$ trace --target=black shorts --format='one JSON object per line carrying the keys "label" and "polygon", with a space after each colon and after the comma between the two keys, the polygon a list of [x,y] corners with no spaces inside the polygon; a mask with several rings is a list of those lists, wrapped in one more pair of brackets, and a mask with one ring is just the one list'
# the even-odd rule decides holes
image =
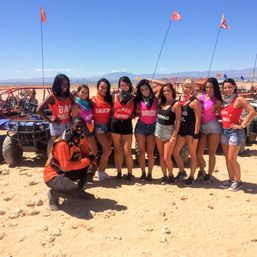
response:
{"label": "black shorts", "polygon": [[184,126],[181,124],[178,134],[183,137],[188,136],[186,135],[194,136],[195,126],[196,125],[188,126]]}
{"label": "black shorts", "polygon": [[123,120],[117,119],[113,117],[112,116],[111,125],[111,132],[114,133],[118,134],[125,135],[133,134],[132,119]]}

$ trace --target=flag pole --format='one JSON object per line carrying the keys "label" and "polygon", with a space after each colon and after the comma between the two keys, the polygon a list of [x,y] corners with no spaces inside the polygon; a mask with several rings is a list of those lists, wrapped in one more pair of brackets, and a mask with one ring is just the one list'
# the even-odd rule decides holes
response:
{"label": "flag pole", "polygon": [[172,21],[172,20],[171,18],[165,35],[160,51],[157,59],[157,60],[154,71],[152,77],[152,79],[154,79],[157,67],[161,56],[164,45],[169,31]]}
{"label": "flag pole", "polygon": [[253,85],[255,77],[255,72],[257,59],[257,55],[256,53],[255,59],[253,71],[252,78],[252,87],[253,89]]}
{"label": "flag pole", "polygon": [[42,75],[43,91],[43,100],[45,100],[45,88],[44,73],[44,51],[43,36],[43,28],[42,23],[43,23],[41,19],[41,59],[42,71]]}
{"label": "flag pole", "polygon": [[216,39],[212,55],[209,68],[208,73],[208,78],[209,78],[211,70],[214,57],[217,45],[218,40],[220,35],[221,28],[219,25],[219,28]]}

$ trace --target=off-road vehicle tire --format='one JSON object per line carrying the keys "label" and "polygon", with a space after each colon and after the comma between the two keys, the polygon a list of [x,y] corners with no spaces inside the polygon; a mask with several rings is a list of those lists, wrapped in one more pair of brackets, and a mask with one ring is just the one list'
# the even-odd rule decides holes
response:
{"label": "off-road vehicle tire", "polygon": [[11,166],[13,166],[19,163],[22,159],[23,151],[16,140],[15,141],[16,135],[11,136],[13,137],[7,136],[6,136],[3,143],[2,152],[4,161]]}

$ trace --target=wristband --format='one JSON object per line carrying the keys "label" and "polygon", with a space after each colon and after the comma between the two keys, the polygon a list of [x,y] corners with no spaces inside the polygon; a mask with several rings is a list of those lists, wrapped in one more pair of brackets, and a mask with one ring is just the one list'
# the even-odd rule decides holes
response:
{"label": "wristband", "polygon": [[199,137],[199,133],[194,133],[193,138],[195,139],[199,139],[200,135]]}

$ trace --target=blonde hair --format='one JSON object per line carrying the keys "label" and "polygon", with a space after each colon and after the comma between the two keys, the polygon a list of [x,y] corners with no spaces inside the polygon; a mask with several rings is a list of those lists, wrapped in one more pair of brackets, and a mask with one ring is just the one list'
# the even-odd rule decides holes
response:
{"label": "blonde hair", "polygon": [[190,79],[192,78],[187,78],[183,83],[182,87],[184,88],[186,86],[191,86],[194,90],[196,86],[196,85],[194,81],[195,80]]}

